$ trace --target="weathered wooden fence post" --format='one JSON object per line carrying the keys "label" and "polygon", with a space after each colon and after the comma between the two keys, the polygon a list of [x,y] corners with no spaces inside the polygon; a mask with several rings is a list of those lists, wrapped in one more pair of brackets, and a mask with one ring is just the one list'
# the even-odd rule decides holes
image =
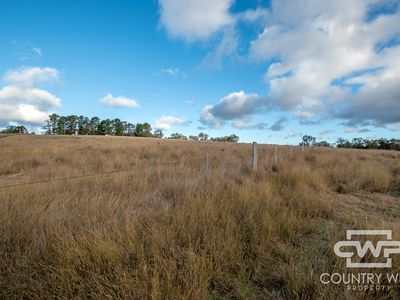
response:
{"label": "weathered wooden fence post", "polygon": [[208,183],[209,179],[209,162],[208,151],[206,151],[205,156],[205,180],[206,184]]}
{"label": "weathered wooden fence post", "polygon": [[278,152],[277,145],[275,145],[275,152],[274,156],[275,166],[277,163],[277,154]]}
{"label": "weathered wooden fence post", "polygon": [[256,147],[257,143],[255,142],[253,142],[253,146],[252,159],[252,167],[254,171],[257,169],[257,151]]}

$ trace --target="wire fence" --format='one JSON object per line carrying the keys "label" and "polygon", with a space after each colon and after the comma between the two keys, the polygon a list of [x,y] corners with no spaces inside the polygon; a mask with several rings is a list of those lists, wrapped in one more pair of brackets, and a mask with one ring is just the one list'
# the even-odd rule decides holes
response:
{"label": "wire fence", "polygon": [[224,158],[233,157],[233,154],[222,154],[209,156],[207,152],[205,158],[203,157],[184,160],[164,162],[157,161],[153,161],[153,163],[146,165],[142,163],[139,165],[133,166],[129,168],[117,169],[109,171],[95,172],[81,174],[77,175],[46,179],[47,180],[41,180],[26,182],[22,182],[0,186],[0,190],[33,185],[64,181],[82,178],[86,178],[100,176],[105,176],[114,175],[114,174],[131,172],[136,170],[139,168],[143,169],[144,168],[148,169],[161,166],[168,166],[182,164],[186,164],[191,162],[200,161],[205,161],[206,173],[208,173],[208,169],[209,159]]}
{"label": "wire fence", "polygon": [[[100,171],[80,174],[78,175],[67,176],[55,178],[50,178],[43,180],[24,182],[19,182],[0,186],[0,190],[11,189],[11,188],[35,185],[40,184],[50,183],[91,177],[104,176],[108,176],[121,173],[133,172],[139,169],[148,169],[156,167],[165,166],[184,164],[197,161],[204,161],[205,178],[206,184],[209,178],[209,161],[212,159],[233,157],[237,159],[239,158],[237,154],[233,153],[222,153],[211,155],[206,150],[204,157],[201,157],[183,160],[171,161],[163,161],[153,160],[151,164],[145,164],[142,162],[138,165],[132,166],[128,168],[116,169],[108,171]],[[257,143],[253,142],[251,156],[248,163],[255,172],[256,171],[258,162],[257,157]],[[273,156],[273,160],[277,165],[278,157],[278,147],[276,144]],[[290,156],[293,157],[293,147],[290,147]],[[300,152],[304,153],[304,147],[302,147]]]}

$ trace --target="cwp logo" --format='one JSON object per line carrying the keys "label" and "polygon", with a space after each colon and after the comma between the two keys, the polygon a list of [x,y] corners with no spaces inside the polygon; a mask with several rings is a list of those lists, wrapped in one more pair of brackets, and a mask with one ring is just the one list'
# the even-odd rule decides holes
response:
{"label": "cwp logo", "polygon": [[[400,254],[400,241],[392,241],[392,230],[347,230],[346,239],[345,241],[340,241],[334,245],[334,253],[339,257],[346,258],[346,264],[347,268],[392,268],[392,261],[391,254]],[[353,262],[356,253],[359,258],[363,259],[369,250],[374,258],[380,258],[386,260],[384,262],[364,263],[366,262],[359,263]],[[375,247],[373,242],[369,240],[366,241],[362,247],[361,241],[352,238],[356,236],[358,237],[373,236],[385,237],[385,240],[378,240]],[[344,248],[348,250],[343,250]]]}

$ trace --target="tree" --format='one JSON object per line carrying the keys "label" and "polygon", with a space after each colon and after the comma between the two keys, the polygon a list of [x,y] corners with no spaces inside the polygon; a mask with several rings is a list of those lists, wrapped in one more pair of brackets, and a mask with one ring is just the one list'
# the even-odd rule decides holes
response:
{"label": "tree", "polygon": [[330,143],[326,141],[319,141],[321,142],[317,142],[316,141],[315,146],[320,147],[331,147]]}
{"label": "tree", "polygon": [[168,138],[170,139],[185,140],[189,139],[184,135],[179,133],[174,133]]}
{"label": "tree", "polygon": [[99,129],[100,123],[101,121],[99,117],[95,116],[90,119],[89,126],[89,134],[93,135],[97,135],[100,134]]}
{"label": "tree", "polygon": [[199,136],[195,136],[191,135],[189,136],[189,140],[193,140],[198,141],[199,140]]}
{"label": "tree", "polygon": [[127,123],[125,127],[125,133],[123,133],[127,136],[134,136],[135,132],[135,125],[134,125],[131,123]]}
{"label": "tree", "polygon": [[143,124],[143,136],[146,137],[151,137],[152,135],[152,129],[150,124],[146,122],[144,123]]}
{"label": "tree", "polygon": [[113,135],[114,133],[114,129],[112,120],[108,119],[105,119],[100,122],[98,129],[98,133],[102,135]]}
{"label": "tree", "polygon": [[351,147],[351,143],[347,140],[343,138],[338,138],[337,142],[336,143],[337,147],[340,148],[349,148]]}
{"label": "tree", "polygon": [[150,137],[152,136],[151,129],[152,131],[151,126],[149,123],[146,122],[142,124],[141,123],[137,123],[136,125],[135,132],[135,136],[142,137]]}
{"label": "tree", "polygon": [[239,136],[238,136],[234,134],[231,135],[227,137],[227,142],[231,142],[236,143],[239,141]]}
{"label": "tree", "polygon": [[304,135],[302,138],[302,143],[301,141],[300,145],[308,146],[311,146],[315,144],[316,138],[312,136],[308,135]]}
{"label": "tree", "polygon": [[78,127],[78,116],[74,115],[70,115],[66,117],[65,126],[65,134],[72,135],[77,133]]}
{"label": "tree", "polygon": [[164,135],[161,129],[158,129],[154,131],[153,136],[153,137],[158,138],[163,138]]}
{"label": "tree", "polygon": [[29,134],[28,130],[24,126],[20,125],[22,126],[9,126],[5,129],[1,131],[1,133],[5,133],[22,134]]}
{"label": "tree", "polygon": [[230,142],[237,143],[239,141],[239,137],[237,135],[233,134],[229,136],[218,137],[212,138],[210,138],[210,141],[219,142]]}
{"label": "tree", "polygon": [[391,150],[395,150],[399,151],[400,149],[400,139],[396,139],[392,138],[390,141],[390,148]]}
{"label": "tree", "polygon": [[114,129],[114,133],[116,136],[120,136],[124,135],[126,124],[126,122],[121,120],[117,118],[112,121]]}
{"label": "tree", "polygon": [[79,116],[77,120],[78,134],[81,135],[86,135],[90,134],[90,120],[89,118],[82,115],[80,116]]}
{"label": "tree", "polygon": [[209,139],[209,135],[205,133],[201,132],[200,132],[198,136],[200,141],[207,141]]}
{"label": "tree", "polygon": [[59,116],[57,114],[53,113],[54,114],[49,115],[49,119],[46,121],[46,125],[42,128],[45,130],[45,134],[52,135],[56,134],[57,125],[59,120]]}
{"label": "tree", "polygon": [[66,122],[67,120],[65,116],[60,116],[57,121],[57,123],[55,129],[55,134],[57,134],[61,135],[65,134],[65,128]]}

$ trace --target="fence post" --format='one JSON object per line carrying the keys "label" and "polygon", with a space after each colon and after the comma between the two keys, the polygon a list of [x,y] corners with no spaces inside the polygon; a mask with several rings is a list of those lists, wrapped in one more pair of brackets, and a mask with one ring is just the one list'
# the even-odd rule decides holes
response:
{"label": "fence post", "polygon": [[257,143],[255,142],[253,142],[253,146],[252,159],[252,166],[253,170],[256,170],[257,168],[257,151],[256,147]]}
{"label": "fence post", "polygon": [[291,158],[293,155],[293,146],[291,144]]}
{"label": "fence post", "polygon": [[277,151],[278,153],[277,145],[275,145],[275,150],[274,159],[276,165],[277,163]]}
{"label": "fence post", "polygon": [[208,151],[206,151],[205,156],[205,182],[208,183],[209,177],[209,164]]}

